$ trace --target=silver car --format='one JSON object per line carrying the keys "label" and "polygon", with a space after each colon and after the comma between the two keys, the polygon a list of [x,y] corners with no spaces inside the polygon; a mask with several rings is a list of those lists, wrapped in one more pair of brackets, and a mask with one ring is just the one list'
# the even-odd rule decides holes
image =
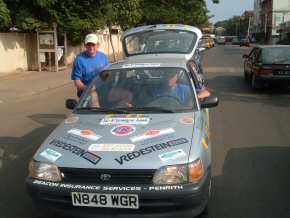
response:
{"label": "silver car", "polygon": [[[42,144],[31,160],[29,167],[29,174],[26,181],[28,191],[35,203],[42,213],[54,211],[79,217],[91,215],[95,217],[113,216],[128,217],[174,217],[179,216],[190,217],[200,214],[205,210],[209,200],[211,183],[211,147],[208,108],[216,106],[218,102],[217,97],[212,96],[199,100],[198,95],[199,82],[195,76],[196,72],[183,56],[167,54],[147,54],[142,57],[138,55],[130,57],[121,62],[113,64],[94,79],[78,102],[72,99],[67,100],[66,106],[73,110],[72,114],[57,127]],[[196,37],[194,43],[198,42],[198,37]]]}

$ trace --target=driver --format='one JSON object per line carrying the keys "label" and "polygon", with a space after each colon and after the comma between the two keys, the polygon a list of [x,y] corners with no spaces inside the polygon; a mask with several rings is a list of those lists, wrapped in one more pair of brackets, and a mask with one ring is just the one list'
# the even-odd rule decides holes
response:
{"label": "driver", "polygon": [[[165,73],[163,78],[161,88],[155,91],[155,96],[159,97],[164,96],[168,96],[176,98],[182,105],[186,105],[190,104],[191,94],[190,94],[192,91],[189,85],[185,84],[178,83],[178,76],[177,72],[168,72],[166,73]],[[202,100],[207,97],[210,96],[210,92],[203,86],[200,85],[200,87],[196,87],[197,94],[198,100]]]}
{"label": "driver", "polygon": [[168,96],[176,98],[182,105],[188,105],[188,104],[190,101],[190,94],[191,90],[189,86],[184,84],[179,83],[177,82],[178,78],[178,76],[177,72],[166,72],[163,77],[161,87],[155,91],[155,96],[160,97],[164,96]]}

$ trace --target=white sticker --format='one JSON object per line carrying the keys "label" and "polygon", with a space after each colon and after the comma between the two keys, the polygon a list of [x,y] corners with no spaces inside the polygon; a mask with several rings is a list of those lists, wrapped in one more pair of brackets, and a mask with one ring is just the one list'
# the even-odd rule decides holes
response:
{"label": "white sticker", "polygon": [[137,125],[147,125],[149,123],[150,119],[149,117],[134,117],[130,118],[124,117],[114,117],[110,118],[103,118],[100,123],[100,125],[120,125],[124,124]]}
{"label": "white sticker", "polygon": [[40,157],[41,156],[47,159],[52,162],[55,162],[58,158],[62,156],[63,155],[49,148],[47,148],[47,149],[40,153]]}
{"label": "white sticker", "polygon": [[139,63],[137,64],[126,64],[122,65],[122,68],[136,68],[141,67],[139,68],[143,67],[141,68],[146,67],[159,67],[162,65],[159,63]]}
{"label": "white sticker", "polygon": [[79,119],[79,117],[72,115],[70,115],[64,122],[65,124],[69,124],[76,123]]}
{"label": "white sticker", "polygon": [[186,156],[186,153],[181,149],[177,149],[179,150],[176,150],[165,153],[158,155],[161,160],[165,162],[171,160],[178,159],[176,158],[181,158]]}
{"label": "white sticker", "polygon": [[101,136],[96,134],[94,131],[90,130],[82,130],[76,129],[72,129],[67,132],[70,134],[76,135],[78,136],[89,139],[95,141],[96,141],[101,138]]}
{"label": "white sticker", "polygon": [[97,151],[119,151],[123,152],[133,151],[135,147],[135,145],[133,144],[91,144],[88,150],[92,152]]}
{"label": "white sticker", "polygon": [[144,133],[145,134],[135,136],[130,138],[132,142],[137,142],[152,138],[163,135],[170,134],[175,132],[175,130],[171,128],[165,128],[167,129],[157,130],[149,130]]}

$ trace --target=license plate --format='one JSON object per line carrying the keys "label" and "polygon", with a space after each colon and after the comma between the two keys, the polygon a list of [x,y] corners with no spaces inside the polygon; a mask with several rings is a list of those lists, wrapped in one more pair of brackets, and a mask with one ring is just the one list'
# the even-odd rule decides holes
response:
{"label": "license plate", "polygon": [[280,76],[286,75],[290,75],[290,71],[278,71],[277,70],[276,75],[282,75]]}
{"label": "license plate", "polygon": [[90,193],[72,192],[71,194],[72,198],[72,202],[73,206],[97,207],[121,208],[125,208],[138,209],[139,207],[138,195],[132,194],[114,194],[94,193]]}

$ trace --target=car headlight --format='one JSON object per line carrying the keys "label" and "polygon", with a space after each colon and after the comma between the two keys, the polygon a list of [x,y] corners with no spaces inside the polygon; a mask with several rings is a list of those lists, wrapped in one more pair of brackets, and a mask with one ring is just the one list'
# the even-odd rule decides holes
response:
{"label": "car headlight", "polygon": [[29,164],[29,177],[48,181],[59,182],[62,180],[62,177],[61,173],[56,165],[48,163],[40,162],[39,162],[32,160]]}
{"label": "car headlight", "polygon": [[204,170],[202,162],[200,158],[192,162],[187,164],[179,165],[174,165],[166,166],[162,167],[155,172],[153,179],[153,183],[156,184],[175,184],[194,183],[199,182],[201,178],[202,178],[204,174]]}

